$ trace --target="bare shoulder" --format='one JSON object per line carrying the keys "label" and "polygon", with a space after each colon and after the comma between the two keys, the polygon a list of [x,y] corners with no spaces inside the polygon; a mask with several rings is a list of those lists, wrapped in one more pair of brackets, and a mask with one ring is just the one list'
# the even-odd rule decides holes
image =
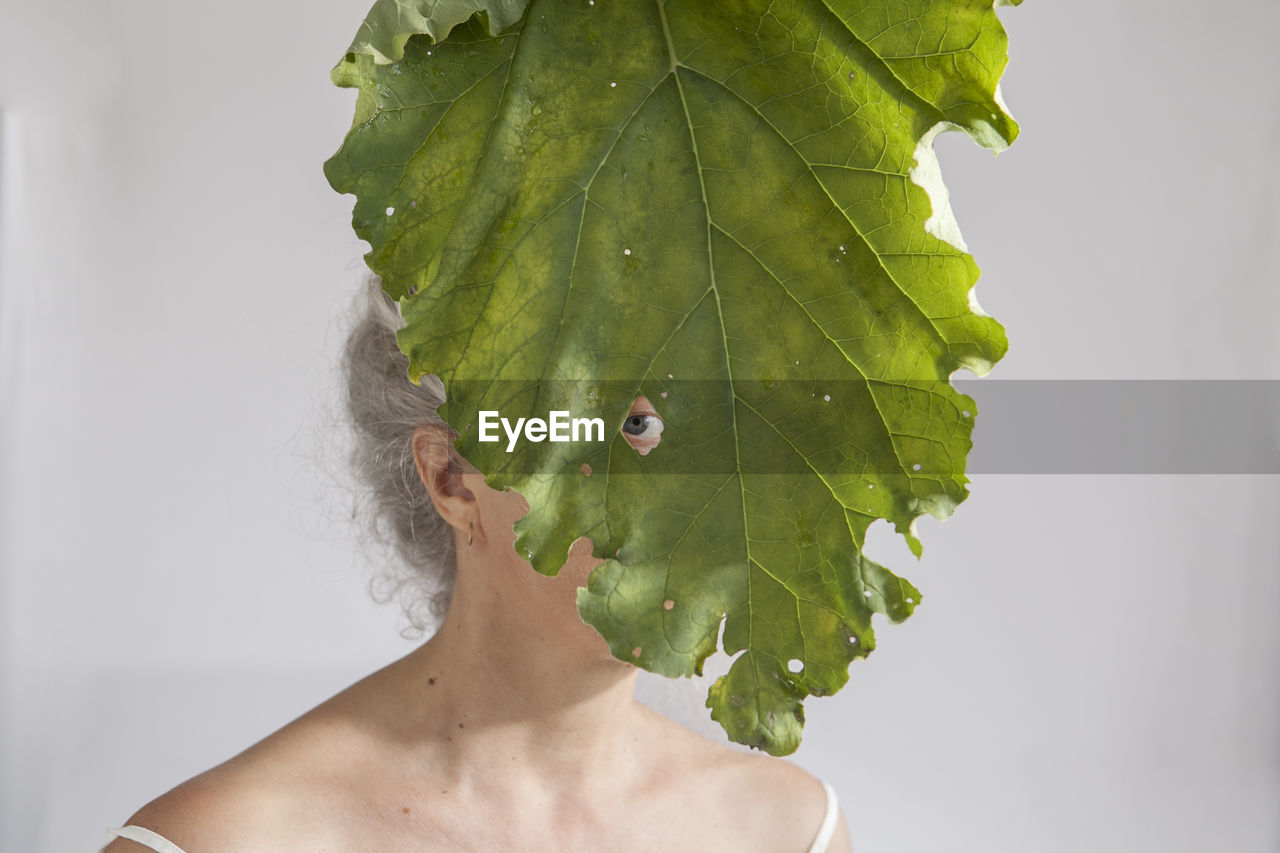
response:
{"label": "bare shoulder", "polygon": [[[743,824],[753,826],[758,837],[771,837],[777,849],[809,850],[827,815],[827,794],[822,782],[807,771],[789,760],[762,753],[747,753],[726,748],[733,756],[726,761],[732,779],[727,788],[749,808]],[[848,853],[849,846],[847,826],[839,813],[836,831],[825,849],[829,853]]]}
{"label": "bare shoulder", "polygon": [[[227,761],[180,784],[140,808],[126,823],[152,830],[186,851],[205,853],[320,849],[327,840],[324,817],[332,795],[324,767],[325,721],[305,714]],[[150,848],[119,839],[106,848],[107,853],[127,853]]]}
{"label": "bare shoulder", "polygon": [[[812,843],[827,818],[828,806],[826,790],[822,782],[807,771],[787,759],[774,757],[763,753],[738,754],[756,766],[748,771],[758,789],[766,792],[774,807],[772,818],[782,824],[787,814],[797,815],[799,825],[808,829],[808,843]],[[836,824],[824,850],[828,853],[851,853],[850,833],[843,811],[837,801]]]}
{"label": "bare shoulder", "polygon": [[[369,788],[387,751],[366,722],[377,699],[376,687],[394,665],[372,674],[336,694],[228,760],[192,778],[143,806],[125,822],[154,831],[186,851],[250,853],[349,848],[343,837],[344,825],[359,810],[361,793]],[[106,853],[132,853],[149,848],[119,838],[106,848]]]}
{"label": "bare shoulder", "polygon": [[[279,829],[293,807],[289,797],[269,779],[255,779],[224,765],[205,772],[181,784],[143,806],[127,820],[126,824],[139,826],[157,833],[187,851],[251,850],[258,847],[246,847],[246,839],[252,839],[265,850],[275,843],[280,850]],[[118,840],[106,849],[109,853],[148,849],[132,842]]]}
{"label": "bare shoulder", "polygon": [[[682,775],[708,792],[706,825],[723,841],[735,840],[735,849],[786,850],[807,851],[817,835],[827,813],[827,797],[822,782],[792,761],[755,751],[748,752],[709,740],[672,722],[681,731],[670,733],[673,751],[680,755]],[[826,853],[850,853],[848,829],[841,812],[834,834],[826,848]]]}

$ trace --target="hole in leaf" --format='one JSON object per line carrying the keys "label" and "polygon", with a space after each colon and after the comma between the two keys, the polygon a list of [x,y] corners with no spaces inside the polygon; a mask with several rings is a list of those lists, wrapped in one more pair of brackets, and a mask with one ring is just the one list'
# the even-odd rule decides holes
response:
{"label": "hole in leaf", "polygon": [[624,437],[633,449],[642,456],[646,455],[659,445],[665,425],[647,397],[639,396],[633,403],[622,427]]}

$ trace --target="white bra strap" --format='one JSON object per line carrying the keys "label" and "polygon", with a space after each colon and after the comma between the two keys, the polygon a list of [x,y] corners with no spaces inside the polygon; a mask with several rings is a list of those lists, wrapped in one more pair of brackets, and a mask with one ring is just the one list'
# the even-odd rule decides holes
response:
{"label": "white bra strap", "polygon": [[128,825],[120,828],[108,829],[109,840],[113,840],[118,837],[137,842],[151,848],[158,853],[185,853],[181,848],[157,833],[143,827],[132,825]]}
{"label": "white bra strap", "polygon": [[820,780],[826,793],[826,810],[823,821],[813,842],[808,853],[825,853],[829,844],[835,833],[839,816],[839,810],[836,793],[833,787],[824,780]]}

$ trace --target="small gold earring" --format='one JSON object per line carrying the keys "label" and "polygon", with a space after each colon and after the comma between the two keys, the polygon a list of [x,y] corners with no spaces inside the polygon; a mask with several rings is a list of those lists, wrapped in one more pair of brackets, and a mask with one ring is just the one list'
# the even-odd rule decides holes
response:
{"label": "small gold earring", "polygon": [[473,526],[474,522],[469,522],[469,532],[467,545],[470,546],[473,541]]}

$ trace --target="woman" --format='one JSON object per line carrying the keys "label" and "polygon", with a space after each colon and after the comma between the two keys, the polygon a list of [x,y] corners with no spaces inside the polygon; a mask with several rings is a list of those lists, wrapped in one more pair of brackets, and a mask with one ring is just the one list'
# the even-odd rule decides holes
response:
{"label": "woman", "polygon": [[[251,851],[710,851],[849,851],[848,831],[830,789],[787,760],[740,752],[710,742],[633,700],[638,669],[612,656],[603,640],[576,612],[576,592],[599,562],[585,536],[574,543],[558,576],[543,577],[515,552],[513,522],[529,509],[518,492],[494,490],[452,447],[453,432],[436,414],[443,390],[435,376],[416,386],[407,381],[407,360],[395,343],[401,315],[374,278],[367,286],[363,314],[348,340],[345,361],[349,408],[358,438],[355,465],[371,488],[380,524],[423,583],[424,599],[445,615],[437,632],[420,648],[358,682],[231,759],[182,784],[138,810],[104,853]],[[631,407],[634,418],[657,417],[643,396]],[[638,450],[649,450],[651,429],[626,439]]]}

